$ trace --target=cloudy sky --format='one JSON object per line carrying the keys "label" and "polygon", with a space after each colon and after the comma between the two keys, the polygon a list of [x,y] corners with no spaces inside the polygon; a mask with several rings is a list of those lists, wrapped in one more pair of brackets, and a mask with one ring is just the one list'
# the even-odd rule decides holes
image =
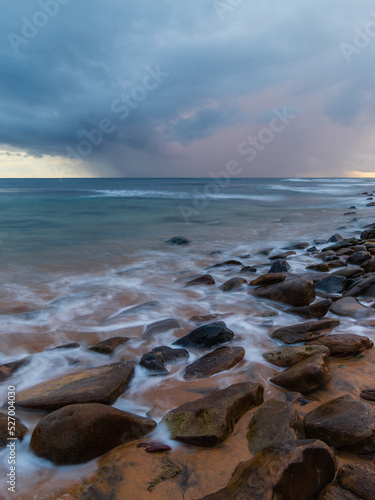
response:
{"label": "cloudy sky", "polygon": [[261,0],[131,0],[13,0],[0,5],[0,177],[112,177],[206,177],[226,168],[228,162],[237,161],[246,177],[320,176],[375,176],[375,7],[370,0]]}

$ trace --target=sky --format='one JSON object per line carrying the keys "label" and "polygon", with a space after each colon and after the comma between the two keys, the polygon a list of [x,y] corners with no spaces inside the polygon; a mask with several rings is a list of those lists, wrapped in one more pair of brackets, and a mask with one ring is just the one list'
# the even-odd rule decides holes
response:
{"label": "sky", "polygon": [[375,177],[375,6],[370,0],[261,0],[131,0],[13,0],[0,5],[0,178],[33,177],[214,177],[236,165],[244,177]]}

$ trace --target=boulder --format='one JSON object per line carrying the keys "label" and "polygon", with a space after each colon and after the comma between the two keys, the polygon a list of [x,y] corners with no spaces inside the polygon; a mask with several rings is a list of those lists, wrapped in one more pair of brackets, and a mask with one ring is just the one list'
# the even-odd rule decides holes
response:
{"label": "boulder", "polygon": [[167,244],[172,245],[184,246],[189,244],[190,243],[188,239],[185,237],[180,236],[176,236],[166,240],[166,242]]}
{"label": "boulder", "polygon": [[313,438],[320,439],[328,444],[337,448],[349,447],[354,445],[369,446],[371,450],[375,448],[374,436],[375,430],[375,408],[369,403],[353,399],[350,395],[345,395],[322,404],[311,412],[306,415],[304,419],[304,425],[307,435]]}
{"label": "boulder", "polygon": [[319,339],[308,342],[307,345],[324,346],[330,350],[331,356],[343,356],[354,355],[367,349],[373,347],[374,343],[367,337],[353,334],[331,334],[333,335],[328,335]]}
{"label": "boulder", "polygon": [[234,334],[231,330],[227,328],[224,322],[219,321],[200,326],[189,333],[185,336],[177,340],[172,344],[187,347],[192,347],[207,348],[212,347],[218,344],[229,342],[234,338]]}
{"label": "boulder", "polygon": [[309,306],[292,308],[285,311],[286,313],[291,314],[297,315],[306,319],[319,319],[325,316],[328,312],[332,304],[332,299],[326,299],[315,303]]}
{"label": "boulder", "polygon": [[370,275],[369,277],[364,279],[344,293],[344,297],[368,297],[375,298],[375,275]]}
{"label": "boulder", "polygon": [[334,479],[336,468],[336,461],[333,451],[323,442],[316,440],[292,440],[279,444],[270,446],[262,450],[253,458],[238,465],[226,487],[210,495],[205,496],[199,500],[279,500],[310,500],[316,497],[323,488]]}
{"label": "boulder", "polygon": [[276,260],[272,265],[268,272],[269,273],[281,273],[288,272],[290,269],[291,268],[289,264],[286,260]]}
{"label": "boulder", "polygon": [[234,277],[227,281],[222,285],[221,284],[220,289],[224,292],[228,292],[238,290],[243,287],[244,284],[247,284],[247,282],[244,278]]}
{"label": "boulder", "polygon": [[302,323],[285,327],[278,328],[271,333],[271,338],[280,340],[287,344],[291,344],[313,340],[327,334],[335,327],[340,325],[340,321],[328,318],[319,320]]}
{"label": "boulder", "polygon": [[152,323],[146,327],[145,331],[143,334],[143,338],[150,338],[160,333],[164,333],[170,330],[180,329],[180,323],[174,318],[168,318],[163,320]]}
{"label": "boulder", "polygon": [[32,435],[30,446],[35,455],[48,460],[58,465],[67,465],[83,463],[93,459],[126,442],[138,439],[151,432],[156,426],[156,422],[148,418],[145,418],[104,405],[95,404],[77,404],[66,406],[45,416],[36,426]]}
{"label": "boulder", "polygon": [[125,337],[112,337],[112,338],[102,341],[91,347],[89,347],[89,350],[96,352],[100,354],[109,355],[113,354],[113,353],[117,347],[118,347],[129,340],[129,338]]}
{"label": "boulder", "polygon": [[222,346],[210,353],[200,358],[190,365],[186,367],[184,374],[184,378],[187,379],[201,378],[208,377],[214,374],[230,369],[239,363],[244,358],[245,350],[241,347]]}
{"label": "boulder", "polygon": [[165,363],[170,362],[174,362],[180,359],[185,359],[189,357],[188,352],[184,349],[173,349],[166,346],[163,346],[152,349],[149,353],[144,354],[141,359],[139,364],[151,372],[155,375],[166,375],[170,373],[165,367]]}
{"label": "boulder", "polygon": [[285,441],[305,438],[303,424],[298,413],[291,404],[286,402],[275,399],[270,399],[261,405],[259,409],[254,414],[250,422],[248,429],[247,438],[250,452],[255,455],[259,451],[264,448],[271,445],[285,442]]}
{"label": "boulder", "polygon": [[259,384],[253,384],[244,382],[232,385],[225,389],[214,391],[209,395],[191,402],[186,403],[167,413],[163,418],[162,422],[168,426],[172,439],[192,445],[204,447],[212,447],[222,442],[230,435],[233,430],[234,426],[240,418],[252,408],[259,405],[263,402],[263,387]]}
{"label": "boulder", "polygon": [[316,290],[321,290],[327,293],[341,293],[343,288],[343,285],[346,280],[346,278],[342,276],[332,275],[329,276],[315,283],[315,286]]}
{"label": "boulder", "polygon": [[268,299],[288,304],[297,307],[310,305],[315,299],[316,295],[313,281],[298,277],[292,277],[280,283],[267,286],[261,286],[252,291],[253,294],[259,297]]}
{"label": "boulder", "polygon": [[266,286],[284,282],[287,276],[285,273],[266,273],[268,274],[264,274],[253,280],[249,283],[249,286]]}
{"label": "boulder", "polygon": [[211,275],[207,274],[198,277],[189,281],[185,284],[185,287],[198,286],[203,285],[207,285],[212,286],[210,285],[215,285],[215,281]]}
{"label": "boulder", "polygon": [[67,405],[83,403],[102,403],[110,405],[114,403],[117,399],[125,390],[128,386],[134,374],[134,363],[122,362],[112,364],[88,369],[74,373],[43,383],[17,393],[16,406],[32,409],[37,409],[49,411],[53,411]]}
{"label": "boulder", "polygon": [[0,449],[6,447],[9,443],[8,438],[16,439],[22,441],[24,437],[28,430],[17,417],[11,417],[15,420],[8,420],[8,415],[0,413]]}
{"label": "boulder", "polygon": [[355,265],[360,265],[371,258],[371,254],[369,252],[365,251],[358,251],[349,256],[348,261],[348,263]]}
{"label": "boulder", "polygon": [[335,301],[330,311],[340,316],[354,317],[361,318],[372,316],[374,315],[374,310],[370,308],[366,307],[359,303],[355,297],[345,297]]}
{"label": "boulder", "polygon": [[298,363],[270,378],[270,381],[274,384],[292,392],[300,392],[303,394],[308,394],[321,387],[330,381],[332,377],[332,375],[328,368],[329,362],[328,355],[320,353],[322,354],[316,354]]}
{"label": "boulder", "polygon": [[327,347],[318,345],[305,345],[303,346],[283,346],[275,350],[267,352],[263,354],[264,359],[270,363],[276,366],[283,367],[289,367],[298,363],[303,360],[320,353],[330,355],[330,351]]}

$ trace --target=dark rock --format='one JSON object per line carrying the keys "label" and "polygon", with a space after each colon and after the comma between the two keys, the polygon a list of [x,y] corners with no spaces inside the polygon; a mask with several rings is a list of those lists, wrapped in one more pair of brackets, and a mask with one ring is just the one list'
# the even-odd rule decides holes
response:
{"label": "dark rock", "polygon": [[367,337],[353,334],[334,334],[332,335],[328,335],[322,338],[310,342],[306,345],[313,345],[326,346],[330,351],[332,356],[344,356],[353,355],[363,351],[366,349],[373,347],[374,343]]}
{"label": "dark rock", "polygon": [[315,283],[315,286],[316,290],[321,290],[328,293],[341,293],[342,291],[343,285],[346,279],[344,276],[331,275]]}
{"label": "dark rock", "polygon": [[65,344],[50,348],[49,350],[67,349],[73,349],[80,348],[80,344],[76,342],[73,342]]}
{"label": "dark rock", "polygon": [[[331,255],[325,255],[324,257],[322,253],[322,259],[326,262],[330,263],[336,261],[340,261],[340,259],[338,255],[337,254]],[[329,252],[325,252],[323,253],[327,253]]]}
{"label": "dark rock", "polygon": [[129,340],[129,338],[125,337],[112,337],[112,338],[102,341],[91,347],[89,347],[89,350],[102,354],[107,355],[112,355],[115,350],[118,347]]}
{"label": "dark rock", "polygon": [[239,266],[243,267],[243,265],[240,261],[234,260],[229,260],[209,266],[209,268],[228,267]]}
{"label": "dark rock", "polygon": [[8,421],[8,415],[0,414],[0,448],[5,448],[9,443],[9,438],[16,439],[22,441],[25,435],[27,434],[28,430],[21,422],[17,417],[10,417],[15,419]]}
{"label": "dark rock", "polygon": [[338,257],[342,257],[346,258],[355,253],[355,251],[352,246],[351,248],[347,248],[339,249],[336,253],[336,254]]}
{"label": "dark rock", "polygon": [[270,256],[269,259],[272,260],[283,260],[287,259],[287,257],[294,255],[296,255],[296,252],[294,251],[288,251],[284,252]]}
{"label": "dark rock", "polygon": [[309,248],[306,250],[309,254],[310,253],[317,252],[318,250],[319,249],[315,246],[313,246]]}
{"label": "dark rock", "polygon": [[362,399],[370,401],[375,401],[375,389],[366,389],[361,391],[360,396]]}
{"label": "dark rock", "polygon": [[239,383],[222,390],[217,390],[206,396],[191,402],[186,403],[171,411],[164,416],[162,422],[168,426],[172,439],[196,446],[209,447],[215,446],[223,441],[230,435],[239,419],[252,408],[259,405],[263,402],[263,387],[259,384],[243,383]]}
{"label": "dark rock", "polygon": [[184,349],[173,349],[166,346],[161,346],[153,349],[148,353],[144,354],[141,359],[139,364],[143,367],[157,375],[166,375],[170,373],[165,367],[165,363],[170,362],[175,362],[180,359],[187,359],[189,356],[188,352]]}
{"label": "dark rock", "polygon": [[218,348],[212,352],[200,358],[190,365],[186,367],[184,374],[184,378],[187,379],[201,378],[208,377],[214,374],[230,369],[239,363],[244,358],[245,350],[241,347],[234,347],[224,346]]}
{"label": "dark rock", "polygon": [[310,265],[306,267],[307,270],[311,270],[321,272],[328,272],[330,269],[329,265],[326,263],[319,263],[321,264]]}
{"label": "dark rock", "polygon": [[309,245],[309,243],[307,242],[294,242],[296,243],[292,243],[285,247],[283,248],[286,250],[301,250],[306,249]]}
{"label": "dark rock", "polygon": [[256,296],[288,304],[297,307],[310,305],[315,299],[316,295],[313,281],[298,277],[292,277],[282,282],[277,284],[256,288],[252,293]]}
{"label": "dark rock", "polygon": [[155,335],[180,328],[180,323],[174,318],[166,318],[168,319],[161,320],[148,325],[143,335],[143,338],[150,338]]}
{"label": "dark rock", "polygon": [[292,440],[279,444],[270,446],[262,450],[253,458],[238,465],[226,487],[210,495],[205,496],[199,500],[309,500],[314,499],[325,486],[332,481],[335,475],[336,463],[334,454],[330,448],[322,442],[317,440]]}
{"label": "dark rock", "polygon": [[314,321],[278,328],[271,334],[271,338],[280,340],[287,344],[291,344],[313,340],[327,334],[335,327],[340,325],[340,321],[333,319],[321,319],[323,320]]}
{"label": "dark rock", "polygon": [[363,500],[363,497],[360,497],[342,488],[337,484],[331,482],[320,494],[317,500]]}
{"label": "dark rock", "polygon": [[375,259],[371,258],[360,265],[360,266],[364,272],[365,273],[374,273],[375,271]]}
{"label": "dark rock", "polygon": [[31,362],[32,356],[28,356],[21,359],[0,365],[0,382],[4,381],[5,380],[11,376],[18,370],[23,367],[27,365]]}
{"label": "dark rock", "polygon": [[257,278],[249,283],[249,286],[266,286],[279,283],[285,281],[287,275],[284,273],[269,273],[262,275]]}
{"label": "dark rock", "polygon": [[328,262],[328,265],[331,270],[332,269],[338,268],[345,267],[347,266],[347,262],[345,260],[337,259],[339,260],[335,260]]}
{"label": "dark rock", "polygon": [[344,241],[344,239],[340,234],[336,234],[332,236],[328,239],[329,244],[330,243],[335,243]]}
{"label": "dark rock", "polygon": [[329,362],[329,357],[325,354],[317,354],[297,363],[269,379],[274,384],[292,392],[300,392],[303,394],[308,394],[321,387],[330,381],[332,377],[332,375],[328,368]]}
{"label": "dark rock", "polygon": [[114,364],[97,367],[74,373],[43,383],[20,392],[17,394],[16,405],[20,407],[50,411],[56,410],[67,405],[83,403],[102,403],[110,405],[114,403],[117,399],[125,390],[128,386],[134,374],[134,363],[120,362]]}
{"label": "dark rock", "polygon": [[223,314],[218,314],[200,315],[196,315],[191,317],[188,321],[197,324],[207,323],[211,321],[216,319],[220,320],[232,315],[232,313],[225,313]]}
{"label": "dark rock", "polygon": [[368,297],[375,298],[375,275],[370,275],[369,277],[364,279],[357,284],[349,290],[345,292],[344,297]]}
{"label": "dark rock", "polygon": [[219,288],[224,292],[228,292],[238,290],[242,288],[244,284],[247,284],[247,282],[244,278],[234,277],[227,281],[222,285]]}
{"label": "dark rock", "polygon": [[246,259],[251,258],[251,254],[247,254],[239,256],[239,258],[244,259]]}
{"label": "dark rock", "polygon": [[350,212],[346,212],[343,214],[344,216],[356,214],[356,212],[354,211],[348,211]]}
{"label": "dark rock", "polygon": [[187,245],[190,243],[188,239],[184,237],[180,236],[176,236],[167,240],[166,243],[172,245],[177,245],[182,246]]}
{"label": "dark rock", "polygon": [[355,238],[352,238],[348,239],[344,239],[343,241],[339,242],[336,243],[330,246],[323,249],[323,251],[331,250],[335,251],[341,248],[349,247],[357,244],[358,242],[359,241]]}
{"label": "dark rock", "polygon": [[263,249],[258,252],[259,256],[260,255],[268,256],[273,249],[274,248],[265,248],[267,249]]}
{"label": "dark rock", "polygon": [[365,240],[374,239],[375,237],[375,227],[369,227],[371,228],[367,229],[361,233],[361,240]]}
{"label": "dark rock", "polygon": [[305,439],[303,424],[299,415],[292,405],[283,401],[271,399],[261,405],[252,418],[249,425],[247,437],[250,452],[255,455],[260,450],[268,446],[284,442],[290,440],[301,439]]}
{"label": "dark rock", "polygon": [[323,260],[324,260],[329,257],[337,257],[336,252],[332,250],[328,250],[324,251],[321,251],[317,256],[316,254],[315,258],[319,258]]}
{"label": "dark rock", "polygon": [[278,260],[274,262],[268,272],[271,273],[281,273],[288,272],[290,269],[291,268],[289,264],[286,260]]}
{"label": "dark rock", "polygon": [[289,309],[284,312],[291,314],[297,315],[306,319],[319,319],[325,316],[328,312],[332,304],[332,299],[327,299],[320,301],[309,306],[293,308]]}
{"label": "dark rock", "polygon": [[314,242],[315,245],[322,245],[328,243],[328,240],[324,239],[315,239]]}
{"label": "dark rock", "polygon": [[172,344],[187,347],[194,347],[207,348],[215,346],[215,345],[231,341],[233,338],[234,334],[231,330],[227,328],[224,322],[213,322],[196,328],[185,336],[179,339]]}
{"label": "dark rock", "polygon": [[256,268],[253,266],[244,266],[240,271],[240,273],[248,274],[249,273],[253,273],[257,272],[257,268]]}
{"label": "dark rock", "polygon": [[360,318],[372,316],[375,312],[370,308],[366,307],[359,303],[357,299],[353,297],[345,297],[335,302],[330,311],[340,316],[356,317]]}
{"label": "dark rock", "polygon": [[306,345],[302,346],[283,346],[275,350],[267,352],[263,354],[264,359],[270,363],[276,366],[283,367],[289,367],[298,363],[303,360],[320,353],[330,355],[330,351],[327,347],[323,346],[315,345]]}
{"label": "dark rock", "polygon": [[351,264],[356,265],[360,265],[371,258],[371,254],[369,252],[363,251],[358,251],[349,256],[348,261]]}
{"label": "dark rock", "polygon": [[375,469],[373,465],[368,464],[350,463],[342,466],[339,470],[337,476],[337,482],[345,491],[349,491],[363,500],[374,500],[375,484]]}
{"label": "dark rock", "polygon": [[156,427],[156,423],[151,419],[145,418],[101,404],[76,404],[67,406],[51,413],[42,419],[36,426],[32,435],[30,446],[33,452],[38,456],[49,460],[58,465],[66,465],[82,463],[91,460],[124,443],[140,438],[149,433]]}
{"label": "dark rock", "polygon": [[351,266],[344,269],[340,269],[332,273],[333,276],[340,276],[344,277],[348,279],[350,278],[354,278],[360,276],[364,274],[364,270],[360,267],[356,266]]}
{"label": "dark rock", "polygon": [[215,285],[215,281],[211,275],[207,274],[208,275],[203,275],[189,281],[185,284],[185,287],[188,287],[202,285]]}

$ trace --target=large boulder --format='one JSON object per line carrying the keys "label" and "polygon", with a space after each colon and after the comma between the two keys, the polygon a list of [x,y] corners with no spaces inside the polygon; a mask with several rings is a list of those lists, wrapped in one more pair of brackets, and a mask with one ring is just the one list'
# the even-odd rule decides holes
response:
{"label": "large boulder", "polygon": [[292,344],[315,339],[327,334],[335,327],[340,325],[340,321],[333,319],[322,319],[322,320],[307,322],[280,328],[277,329],[272,332],[271,338],[280,340],[287,344]]}
{"label": "large boulder", "polygon": [[332,299],[324,299],[309,306],[299,307],[292,308],[285,311],[286,313],[291,314],[297,315],[306,319],[319,319],[325,316],[328,312],[332,304]]}
{"label": "large boulder", "polygon": [[120,362],[108,365],[92,368],[82,371],[77,372],[43,383],[20,392],[17,394],[16,405],[20,407],[50,411],[56,410],[67,405],[83,403],[101,403],[110,405],[114,403],[117,399],[125,390],[129,384],[134,374],[134,363],[123,362]]}
{"label": "large boulder", "polygon": [[172,344],[187,347],[191,347],[208,348],[219,344],[228,342],[232,340],[235,334],[231,330],[227,328],[224,322],[219,321],[200,326],[189,333],[185,336],[177,340]]}
{"label": "large boulder", "polygon": [[290,403],[274,399],[270,399],[261,405],[252,418],[248,428],[247,438],[250,452],[255,455],[259,451],[264,448],[273,444],[282,443],[289,440],[298,439],[304,439],[305,435],[302,421],[298,413]]}
{"label": "large boulder", "polygon": [[316,440],[293,440],[264,448],[255,457],[238,465],[226,487],[199,500],[277,500],[310,500],[316,497],[325,486],[332,481],[335,475],[336,463],[333,451],[323,442]]}
{"label": "large boulder", "polygon": [[149,433],[156,427],[156,423],[151,419],[145,418],[101,404],[77,404],[66,406],[51,413],[40,420],[33,432],[30,444],[32,451],[38,456],[49,460],[58,465],[66,465],[82,463],[102,455],[113,448],[132,440],[138,439]]}
{"label": "large boulder", "polygon": [[239,383],[222,390],[217,390],[202,398],[184,404],[166,414],[163,418],[162,422],[166,424],[170,432],[172,439],[196,446],[207,447],[212,447],[222,442],[230,435],[233,430],[234,426],[240,418],[252,408],[259,405],[263,402],[263,388],[261,384]]}
{"label": "large boulder", "polygon": [[344,297],[344,298],[337,300],[333,305],[331,309],[332,312],[340,316],[355,317],[360,318],[372,316],[375,314],[374,310],[362,305],[358,301],[355,297]]}
{"label": "large boulder", "polygon": [[325,354],[317,354],[298,363],[270,378],[270,381],[274,384],[292,392],[300,392],[303,394],[308,394],[321,387],[330,381],[332,377],[332,375],[328,368],[329,362],[329,357]]}
{"label": "large boulder", "polygon": [[272,351],[267,352],[263,354],[264,359],[270,363],[276,366],[283,367],[289,367],[316,354],[322,353],[325,354],[330,355],[330,351],[327,347],[318,345],[306,345],[302,346],[283,346],[276,349]]}
{"label": "large boulder", "polygon": [[313,281],[298,277],[292,277],[280,283],[267,286],[261,286],[252,291],[253,294],[260,297],[288,304],[297,307],[310,305],[315,299],[316,295]]}
{"label": "large boulder", "polygon": [[244,358],[245,350],[241,347],[222,346],[210,353],[198,359],[190,365],[186,367],[184,374],[184,379],[191,379],[208,377],[212,375],[223,371],[228,370],[238,364]]}
{"label": "large boulder", "polygon": [[374,342],[367,337],[353,334],[331,334],[333,335],[328,335],[319,339],[308,342],[307,345],[314,346],[324,346],[328,348],[332,356],[347,356],[356,354],[374,346]]}

